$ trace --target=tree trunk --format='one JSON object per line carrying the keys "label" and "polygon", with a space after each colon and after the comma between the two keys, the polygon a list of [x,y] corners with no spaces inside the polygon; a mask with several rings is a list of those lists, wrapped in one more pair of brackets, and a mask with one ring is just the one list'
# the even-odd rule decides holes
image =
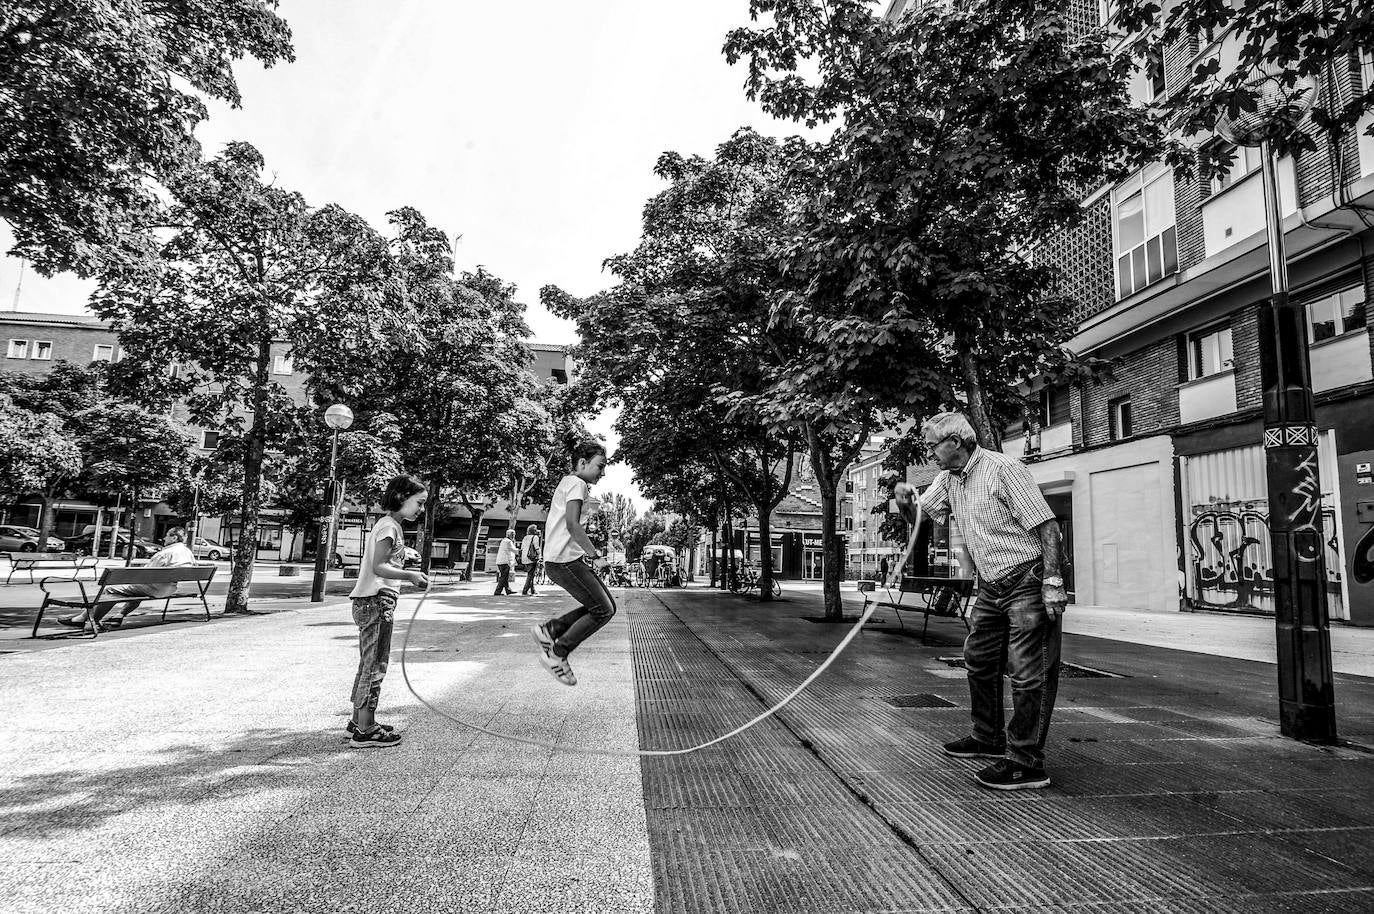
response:
{"label": "tree trunk", "polygon": [[249,613],[249,596],[257,545],[257,535],[262,504],[262,474],[266,445],[266,421],[269,372],[271,365],[271,337],[259,341],[252,399],[252,423],[248,433],[243,461],[244,473],[243,490],[240,501],[240,535],[234,549],[231,577],[225,607],[225,614]]}
{"label": "tree trunk", "polygon": [[975,357],[972,352],[966,349],[960,349],[959,358],[967,395],[969,418],[977,434],[979,446],[993,450],[1000,450],[1000,429],[995,428],[986,404],[982,374]]}
{"label": "tree trunk", "polygon": [[141,501],[141,494],[138,488],[133,487],[131,497],[130,528],[130,535],[125,554],[125,567],[131,566],[135,555],[135,539],[137,535],[137,523],[139,506]]}
{"label": "tree trunk", "polygon": [[477,541],[478,531],[485,513],[484,509],[475,509],[469,503],[470,521],[466,567],[466,577],[470,582],[475,568],[475,550]]}
{"label": "tree trunk", "polygon": [[840,575],[843,565],[837,528],[838,499],[834,485],[821,484],[822,517],[822,541],[824,564],[822,580],[823,588],[824,615],[827,620],[838,621],[843,618],[843,607],[840,586]]}
{"label": "tree trunk", "polygon": [[[37,551],[41,553],[45,550],[47,542],[52,533],[55,522],[55,510],[53,506],[53,494],[50,489],[40,497],[40,515],[38,527],[39,533]],[[93,552],[95,547],[93,543]]]}
{"label": "tree trunk", "polygon": [[[761,601],[773,601],[772,584],[774,570],[772,566],[770,511],[767,497],[764,503],[755,506],[759,514],[760,556],[759,597]],[[770,488],[766,486],[765,493]]]}
{"label": "tree trunk", "polygon": [[718,526],[713,517],[711,527],[711,547],[708,565],[709,581],[709,587],[715,587],[718,579],[718,567],[719,563],[718,548],[719,543]]}
{"label": "tree trunk", "polygon": [[420,561],[420,568],[422,572],[428,575],[432,566],[432,559],[434,540],[434,533],[438,508],[438,500],[441,487],[439,481],[429,481],[428,486],[428,498],[421,528]]}

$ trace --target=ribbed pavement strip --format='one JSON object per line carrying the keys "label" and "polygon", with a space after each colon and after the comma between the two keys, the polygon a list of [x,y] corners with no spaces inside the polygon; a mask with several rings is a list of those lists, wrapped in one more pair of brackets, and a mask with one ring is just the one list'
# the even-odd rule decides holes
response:
{"label": "ribbed pavement strip", "polygon": [[[951,654],[952,632],[938,632],[927,647],[914,638],[878,630],[864,632],[834,666],[776,717],[720,747],[682,758],[646,759],[641,767],[658,912],[872,912],[929,910],[1131,912],[1374,911],[1374,754],[1308,746],[1283,739],[1250,699],[1261,689],[1246,677],[1271,675],[1271,668],[1145,647],[1140,655],[1074,656],[1074,661],[1095,669],[1139,663],[1119,678],[1063,680],[1048,752],[1055,786],[1045,791],[1006,793],[980,789],[969,776],[983,761],[949,760],[939,743],[967,732],[967,686],[935,658]],[[804,597],[770,605],[699,591],[627,594],[642,748],[688,746],[717,736],[778,701],[816,668],[845,627],[799,624],[798,616],[818,614],[818,600]],[[1156,677],[1151,663],[1188,662],[1218,666],[1217,693],[1188,693]],[[908,696],[913,707],[894,707],[893,696]],[[1374,682],[1352,699],[1374,698]]]}

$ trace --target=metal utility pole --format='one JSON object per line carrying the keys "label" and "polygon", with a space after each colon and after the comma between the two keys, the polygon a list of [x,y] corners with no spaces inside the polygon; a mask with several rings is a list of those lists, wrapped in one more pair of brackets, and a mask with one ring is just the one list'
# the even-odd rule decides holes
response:
{"label": "metal utility pole", "polygon": [[1304,308],[1291,302],[1274,155],[1267,138],[1260,143],[1272,293],[1258,314],[1265,456],[1270,513],[1269,521],[1274,579],[1281,732],[1286,736],[1318,743],[1334,743],[1337,738],[1326,588],[1325,538],[1322,531],[1322,493],[1318,464],[1318,438],[1310,376],[1307,329]]}

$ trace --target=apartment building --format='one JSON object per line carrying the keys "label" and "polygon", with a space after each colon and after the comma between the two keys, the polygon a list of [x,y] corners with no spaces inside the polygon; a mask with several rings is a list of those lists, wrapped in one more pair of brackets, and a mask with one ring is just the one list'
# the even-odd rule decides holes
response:
{"label": "apartment building", "polygon": [[[1006,433],[1003,450],[1024,457],[1071,534],[1077,602],[1154,609],[1190,608],[1271,613],[1273,594],[1261,412],[1258,314],[1270,291],[1265,216],[1257,150],[1240,149],[1228,173],[1207,181],[1152,164],[1116,186],[1098,188],[1084,199],[1085,222],[1044,244],[1034,255],[1062,268],[1066,290],[1077,300],[1077,332],[1068,345],[1077,353],[1115,360],[1113,381],[1038,390],[1039,410]],[[1293,297],[1305,307],[1317,415],[1330,617],[1356,624],[1374,624],[1374,346],[1367,305],[1374,292],[1374,139],[1351,135],[1338,145],[1322,141],[1316,151],[1278,161],[1281,206]],[[1141,72],[1132,91],[1146,104],[1180,85],[1197,60],[1228,56],[1225,35],[1216,43],[1191,41],[1166,49],[1162,71]],[[1320,104],[1347,99],[1374,76],[1369,58],[1337,68],[1322,81]],[[1096,24],[1093,6],[1082,5],[1084,21]]]}
{"label": "apartment building", "polygon": [[[93,361],[116,361],[123,356],[117,336],[107,323],[94,316],[5,311],[0,313],[0,347],[4,347],[0,370],[42,374],[61,361],[85,365]],[[269,504],[260,517],[257,550],[260,560],[294,561],[314,552],[317,533],[316,529],[292,530],[283,523],[283,514]],[[472,518],[465,506],[446,509],[437,522],[440,557],[465,562]],[[532,342],[532,371],[538,379],[568,384],[575,368],[564,346]],[[136,535],[160,540],[167,528],[188,522],[165,503],[149,499],[134,509],[132,523]],[[73,536],[96,522],[99,506],[84,498],[59,499],[55,505],[55,535]],[[509,504],[497,501],[480,520],[476,538],[477,568],[484,567],[489,542],[492,557],[510,521]],[[271,376],[297,403],[305,403],[308,396],[307,376],[293,367],[288,346],[280,344],[273,348]],[[234,515],[199,517],[199,535],[230,547],[239,536],[239,526]],[[21,499],[16,505],[0,506],[0,519],[10,523],[35,525],[39,511],[38,502]],[[344,523],[364,527],[369,521],[368,504],[346,504]],[[217,430],[192,427],[198,449],[207,453],[218,446]],[[542,506],[527,506],[519,512],[516,524],[543,523],[544,513]],[[116,506],[121,525],[129,528],[128,505]],[[183,408],[174,407],[180,419],[188,421]],[[103,521],[107,526],[111,517],[107,507]]]}

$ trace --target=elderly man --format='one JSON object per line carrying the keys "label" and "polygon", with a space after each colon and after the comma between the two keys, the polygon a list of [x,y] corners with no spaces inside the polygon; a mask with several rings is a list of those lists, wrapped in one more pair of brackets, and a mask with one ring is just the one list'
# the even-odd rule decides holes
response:
{"label": "elderly man", "polygon": [[[980,584],[964,652],[971,699],[972,735],[944,744],[944,753],[957,758],[999,758],[974,776],[982,786],[1002,790],[1045,788],[1051,783],[1044,766],[1044,746],[1056,695],[1060,663],[1061,617],[1068,600],[1060,574],[1061,534],[1053,514],[1026,467],[1016,459],[978,447],[972,426],[962,413],[943,413],[930,418],[922,426],[924,441],[942,471],[918,500],[922,510],[941,523],[951,516],[963,532]],[[900,511],[910,522],[915,520],[914,487],[900,482],[893,491]],[[1013,711],[1009,724],[1004,725],[1002,676],[1005,670],[1011,678]]]}
{"label": "elderly man", "polygon": [[496,589],[494,595],[513,595],[510,585],[512,564],[514,563],[518,550],[518,545],[515,539],[515,530],[513,527],[507,530],[498,547],[497,567],[498,573]]}

